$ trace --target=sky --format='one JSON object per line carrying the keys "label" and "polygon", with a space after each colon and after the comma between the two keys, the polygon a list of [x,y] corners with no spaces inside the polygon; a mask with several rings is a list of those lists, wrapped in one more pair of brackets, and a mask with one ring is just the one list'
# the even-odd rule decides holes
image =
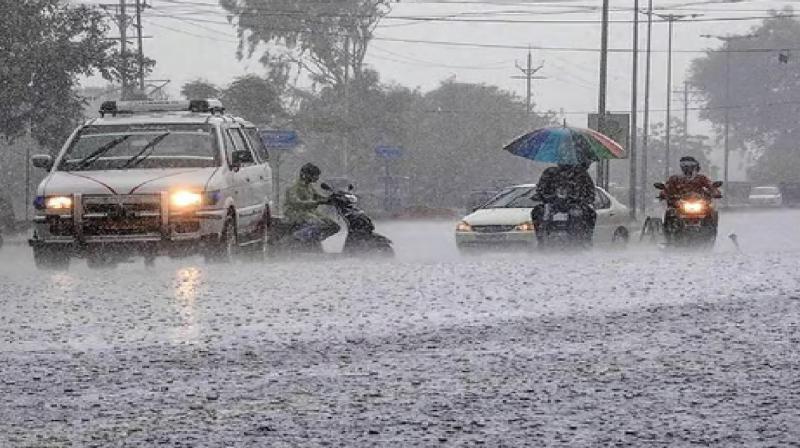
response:
{"label": "sky", "polygon": [[[524,0],[418,0],[393,3],[391,13],[379,24],[365,61],[379,72],[383,80],[426,91],[433,89],[446,79],[495,85],[525,97],[525,80],[512,78],[522,74],[514,65],[526,63],[527,47],[532,47],[534,65],[544,65],[537,74],[547,78],[533,81],[533,99],[539,109],[556,111],[572,125],[585,126],[588,112],[597,110],[598,92],[601,0],[528,1]],[[177,97],[184,82],[201,78],[223,86],[244,73],[265,73],[257,58],[238,60],[236,54],[238,42],[235,28],[227,22],[225,13],[214,0],[150,0],[143,17],[144,35],[153,36],[144,43],[145,54],[158,61],[152,79],[170,79],[169,92]],[[704,34],[721,35],[744,33],[761,21],[752,17],[765,17],[769,9],[779,9],[792,3],[779,1],[745,1],[737,3],[669,1],[656,1],[653,7],[657,14],[702,14],[692,19],[674,22],[673,38],[673,91],[681,90],[691,60],[703,55],[703,51],[721,45],[717,40],[700,37]],[[632,66],[633,1],[611,0],[609,47],[613,49],[608,62],[608,111],[627,112],[631,109]],[[664,121],[666,114],[668,25],[656,17],[652,31],[651,122]],[[646,16],[640,13],[640,58],[639,107],[641,112],[643,102],[646,32]],[[708,123],[700,122],[695,112],[689,114],[689,132],[708,134],[712,132]],[[676,94],[671,104],[677,118],[682,117],[683,95]],[[645,10],[647,3],[641,0],[639,10]],[[440,42],[457,43],[461,45],[445,45]],[[87,80],[88,85],[102,80]]]}

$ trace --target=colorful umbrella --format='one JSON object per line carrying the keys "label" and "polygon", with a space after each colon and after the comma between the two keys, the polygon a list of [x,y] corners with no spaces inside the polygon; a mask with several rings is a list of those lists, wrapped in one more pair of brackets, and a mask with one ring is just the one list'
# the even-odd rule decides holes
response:
{"label": "colorful umbrella", "polygon": [[587,160],[596,161],[600,160],[626,158],[627,156],[624,148],[612,139],[594,130],[561,126],[538,129],[517,138],[503,148],[515,155],[535,161],[548,163],[575,164]]}

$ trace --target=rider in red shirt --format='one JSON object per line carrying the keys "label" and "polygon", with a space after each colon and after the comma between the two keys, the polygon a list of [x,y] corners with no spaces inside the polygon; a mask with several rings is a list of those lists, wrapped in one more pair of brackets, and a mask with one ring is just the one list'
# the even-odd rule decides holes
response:
{"label": "rider in red shirt", "polygon": [[700,167],[699,163],[694,157],[688,156],[680,158],[680,165],[683,175],[674,175],[669,178],[665,185],[665,189],[660,193],[659,198],[668,200],[668,205],[673,206],[675,200],[688,193],[694,192],[712,197],[717,197],[720,193],[718,189],[708,177],[699,173]]}

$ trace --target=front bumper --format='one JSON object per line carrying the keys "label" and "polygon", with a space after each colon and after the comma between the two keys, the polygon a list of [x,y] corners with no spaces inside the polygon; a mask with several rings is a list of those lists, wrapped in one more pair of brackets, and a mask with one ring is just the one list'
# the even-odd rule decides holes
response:
{"label": "front bumper", "polygon": [[74,195],[74,206],[73,211],[59,214],[49,211],[41,213],[34,218],[34,233],[29,242],[31,246],[58,245],[79,250],[88,246],[142,247],[155,248],[190,245],[206,239],[216,239],[222,230],[227,211],[223,209],[206,209],[187,211],[172,211],[169,206],[168,195],[164,193],[158,195],[148,195],[145,199],[125,197],[121,215],[107,210],[102,207],[118,206],[114,201],[124,201],[113,197],[93,197],[87,200],[79,195]]}
{"label": "front bumper", "polygon": [[461,247],[468,246],[511,246],[532,245],[536,245],[536,239],[535,232],[531,231],[524,232],[520,231],[510,231],[508,232],[494,232],[490,233],[474,232],[456,232],[455,236],[457,245]]}

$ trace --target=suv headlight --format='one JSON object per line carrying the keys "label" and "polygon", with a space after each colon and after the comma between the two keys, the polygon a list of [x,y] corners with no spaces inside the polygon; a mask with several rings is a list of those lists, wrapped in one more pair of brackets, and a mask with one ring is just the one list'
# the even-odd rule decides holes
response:
{"label": "suv headlight", "polygon": [[180,209],[193,208],[198,208],[202,205],[203,197],[202,193],[181,190],[172,193],[170,197],[170,203],[172,207]]}
{"label": "suv headlight", "polygon": [[48,196],[44,198],[44,208],[47,210],[71,210],[73,206],[73,198],[70,196]]}

